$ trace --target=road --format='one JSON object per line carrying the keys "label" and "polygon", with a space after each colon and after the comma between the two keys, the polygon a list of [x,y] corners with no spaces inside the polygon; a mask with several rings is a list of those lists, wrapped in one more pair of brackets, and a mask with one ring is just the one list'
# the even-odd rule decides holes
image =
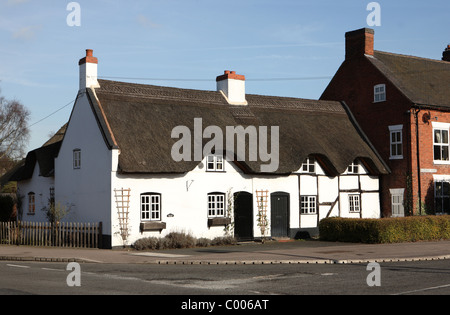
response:
{"label": "road", "polygon": [[[418,295],[450,295],[450,264],[448,260],[384,263],[378,267],[368,270],[365,264],[313,264],[242,265],[188,265],[114,264],[81,264],[78,275],[77,268],[67,270],[67,263],[0,262],[0,295],[18,294],[49,295],[53,294],[64,295],[114,295],[118,294],[131,295],[190,295],[194,296],[217,295],[259,295],[266,297],[273,295],[317,295],[328,294],[351,295],[374,295],[411,294]],[[372,280],[379,280],[379,286]],[[373,286],[368,285],[368,279]]]}

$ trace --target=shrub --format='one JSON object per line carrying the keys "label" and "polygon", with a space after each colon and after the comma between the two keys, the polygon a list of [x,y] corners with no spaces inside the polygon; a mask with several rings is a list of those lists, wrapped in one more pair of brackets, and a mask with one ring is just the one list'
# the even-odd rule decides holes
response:
{"label": "shrub", "polygon": [[423,240],[433,240],[450,239],[450,215],[443,215],[441,216],[420,216],[396,218],[368,219],[328,218],[321,220],[319,224],[320,240],[333,241],[373,243],[384,243],[411,242]]}
{"label": "shrub", "polygon": [[179,232],[172,232],[165,236],[161,238],[155,237],[150,237],[142,238],[136,241],[133,245],[136,250],[154,250],[167,249],[186,248],[190,248],[195,246],[202,247],[214,246],[229,245],[233,245],[237,243],[234,237],[228,236],[215,238],[212,240],[205,238],[201,238],[197,239],[190,235],[185,233]]}

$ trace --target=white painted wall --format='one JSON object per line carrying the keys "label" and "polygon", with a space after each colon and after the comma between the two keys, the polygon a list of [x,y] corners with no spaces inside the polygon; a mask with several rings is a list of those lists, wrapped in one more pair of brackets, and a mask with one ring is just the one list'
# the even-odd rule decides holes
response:
{"label": "white painted wall", "polygon": [[[110,201],[111,187],[112,152],[108,149],[102,136],[86,95],[83,91],[75,104],[69,122],[58,156],[55,160],[55,197],[57,202],[71,207],[70,215],[66,220],[81,222],[103,222],[103,234],[111,234],[110,213],[111,205]],[[81,149],[81,169],[73,169],[73,149]]]}
{"label": "white painted wall", "polygon": [[[47,219],[45,213],[42,209],[45,207],[48,207],[50,195],[50,187],[54,187],[54,177],[47,177],[39,176],[40,171],[39,168],[39,164],[36,162],[34,169],[32,178],[28,180],[18,182],[18,192],[22,199],[22,221],[33,222],[47,222]],[[28,193],[33,192],[35,193],[35,214],[30,214],[28,210],[29,206]]]}

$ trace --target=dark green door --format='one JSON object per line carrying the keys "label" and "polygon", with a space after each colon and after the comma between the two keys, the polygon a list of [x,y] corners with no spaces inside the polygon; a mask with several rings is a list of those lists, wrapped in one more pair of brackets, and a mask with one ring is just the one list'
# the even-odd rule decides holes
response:
{"label": "dark green door", "polygon": [[289,236],[289,194],[282,192],[276,192],[271,194],[271,237],[285,237]]}

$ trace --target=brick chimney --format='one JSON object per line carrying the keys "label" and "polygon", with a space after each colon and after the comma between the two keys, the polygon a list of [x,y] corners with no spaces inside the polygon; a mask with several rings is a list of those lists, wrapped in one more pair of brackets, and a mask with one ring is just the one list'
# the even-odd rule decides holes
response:
{"label": "brick chimney", "polygon": [[442,60],[445,61],[450,62],[450,44],[448,45],[447,46],[444,51],[443,54]]}
{"label": "brick chimney", "polygon": [[98,87],[99,85],[97,79],[97,73],[98,59],[93,56],[93,49],[86,49],[86,56],[79,61],[80,76],[79,80],[80,84],[79,89],[82,90],[88,88],[92,86]]}
{"label": "brick chimney", "polygon": [[345,33],[346,43],[346,60],[354,58],[363,57],[361,56],[368,55],[373,56],[374,52],[374,30],[367,28],[363,28],[358,30],[353,31]]}
{"label": "brick chimney", "polygon": [[216,78],[217,86],[217,91],[221,91],[225,97],[229,104],[236,105],[247,105],[245,97],[245,76],[236,74],[236,72],[234,71],[225,70],[223,75],[221,75]]}

